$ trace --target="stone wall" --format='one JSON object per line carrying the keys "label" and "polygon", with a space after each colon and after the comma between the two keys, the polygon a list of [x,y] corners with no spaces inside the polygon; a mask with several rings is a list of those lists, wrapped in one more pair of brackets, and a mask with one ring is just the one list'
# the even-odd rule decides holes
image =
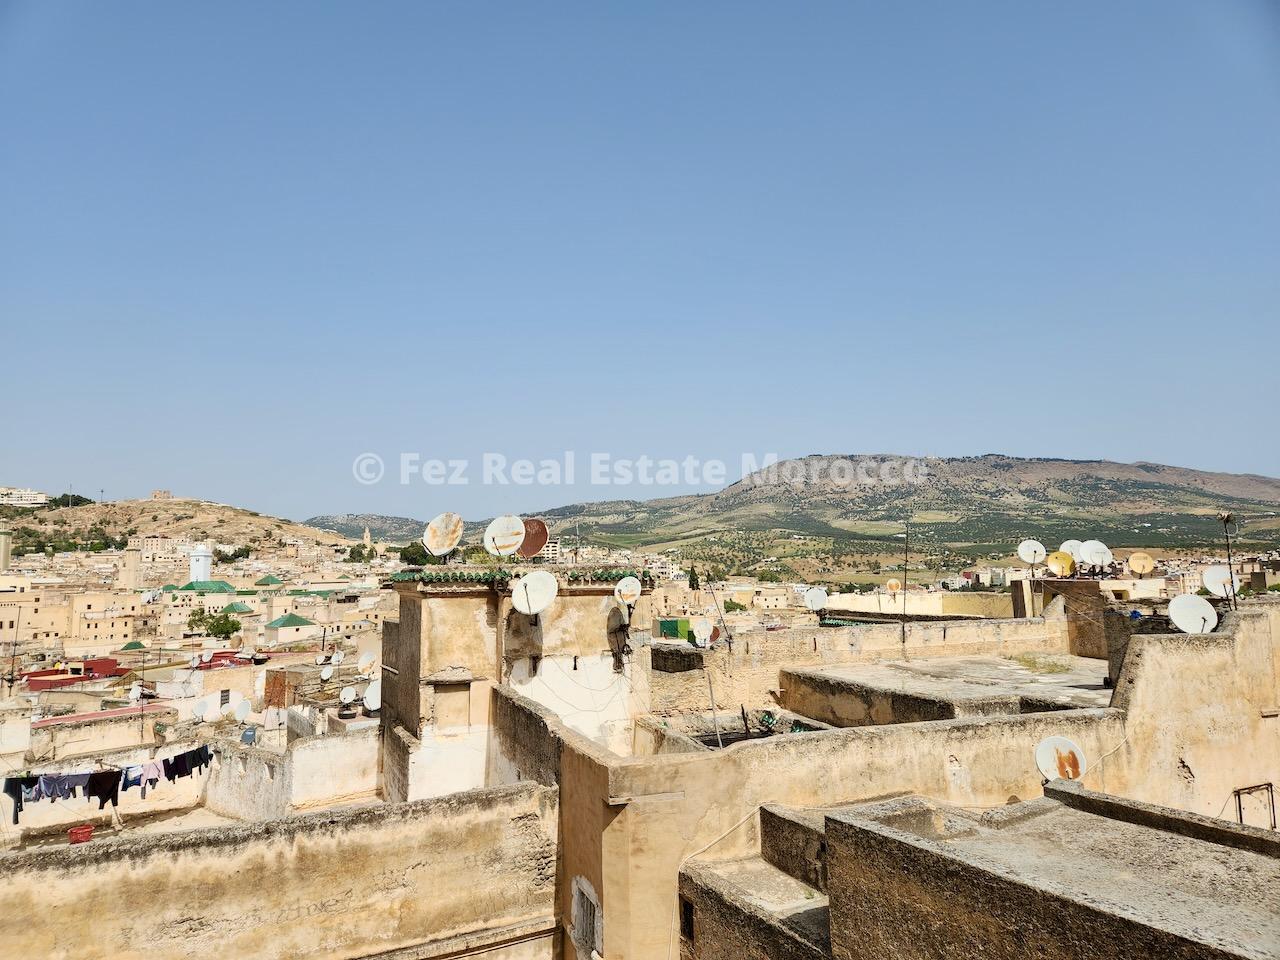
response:
{"label": "stone wall", "polygon": [[112,840],[0,855],[0,935],[13,956],[115,960],[144,956],[158,960],[214,955],[249,960],[334,960],[385,955],[401,949],[414,958],[468,955],[518,960],[549,960],[553,955],[557,806],[554,791],[527,784],[417,803],[348,809],[270,822]]}

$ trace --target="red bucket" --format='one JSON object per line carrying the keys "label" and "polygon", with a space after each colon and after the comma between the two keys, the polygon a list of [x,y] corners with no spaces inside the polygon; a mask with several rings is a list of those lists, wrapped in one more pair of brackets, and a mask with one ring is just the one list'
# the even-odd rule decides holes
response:
{"label": "red bucket", "polygon": [[69,841],[72,844],[83,843],[92,839],[94,830],[93,824],[84,824],[68,829]]}

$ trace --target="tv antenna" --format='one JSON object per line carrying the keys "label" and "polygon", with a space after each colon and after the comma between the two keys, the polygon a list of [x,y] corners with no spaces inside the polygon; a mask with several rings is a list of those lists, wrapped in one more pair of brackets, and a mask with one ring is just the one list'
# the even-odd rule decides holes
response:
{"label": "tv antenna", "polygon": [[[1239,531],[1239,525],[1231,513],[1225,511],[1218,514],[1218,520],[1223,524],[1226,541],[1228,572],[1234,572],[1234,565],[1232,551],[1231,535],[1233,525],[1238,537]],[[1232,579],[1231,601],[1233,610],[1238,609],[1237,600],[1237,593],[1234,579]]]}

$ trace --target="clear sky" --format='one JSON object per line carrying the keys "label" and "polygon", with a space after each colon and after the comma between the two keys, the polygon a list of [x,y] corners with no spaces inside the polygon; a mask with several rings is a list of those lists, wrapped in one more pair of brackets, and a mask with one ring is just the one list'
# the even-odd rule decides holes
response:
{"label": "clear sky", "polygon": [[[476,465],[485,451],[509,456],[720,457],[821,452],[982,453],[1138,460],[1280,476],[1275,404],[1280,275],[1280,7],[1271,0],[921,3],[777,2],[52,3],[0,2],[0,483],[126,498],[160,487],[297,518],[323,512],[490,515],[592,499],[680,492],[587,485],[541,488],[482,485]],[[468,487],[397,483],[400,452],[471,461]],[[366,451],[387,460],[383,483],[357,484],[351,462]]]}

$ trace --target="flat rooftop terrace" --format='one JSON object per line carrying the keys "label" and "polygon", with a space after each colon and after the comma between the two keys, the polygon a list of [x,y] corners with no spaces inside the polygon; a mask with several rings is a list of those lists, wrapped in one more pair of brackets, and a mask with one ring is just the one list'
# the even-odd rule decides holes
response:
{"label": "flat rooftop terrace", "polygon": [[1066,655],[1029,654],[1021,657],[952,657],[801,668],[782,671],[783,705],[796,713],[841,726],[903,722],[971,716],[1016,714],[1050,710],[1109,707],[1112,691],[1106,687],[1107,661]]}
{"label": "flat rooftop terrace", "polygon": [[[1001,896],[1000,886],[1011,883],[1131,924],[1139,924],[1231,955],[1262,958],[1280,956],[1280,842],[1263,840],[1257,852],[1220,841],[1223,828],[1203,828],[1198,819],[1169,810],[1168,830],[1132,822],[1128,813],[1095,812],[1049,798],[1019,804],[979,817],[916,797],[831,814],[827,832],[830,837],[835,820],[843,823],[838,832],[861,832],[953,861],[973,900]],[[979,875],[990,875],[995,887],[972,881]],[[1146,807],[1121,801],[1117,806]]]}

